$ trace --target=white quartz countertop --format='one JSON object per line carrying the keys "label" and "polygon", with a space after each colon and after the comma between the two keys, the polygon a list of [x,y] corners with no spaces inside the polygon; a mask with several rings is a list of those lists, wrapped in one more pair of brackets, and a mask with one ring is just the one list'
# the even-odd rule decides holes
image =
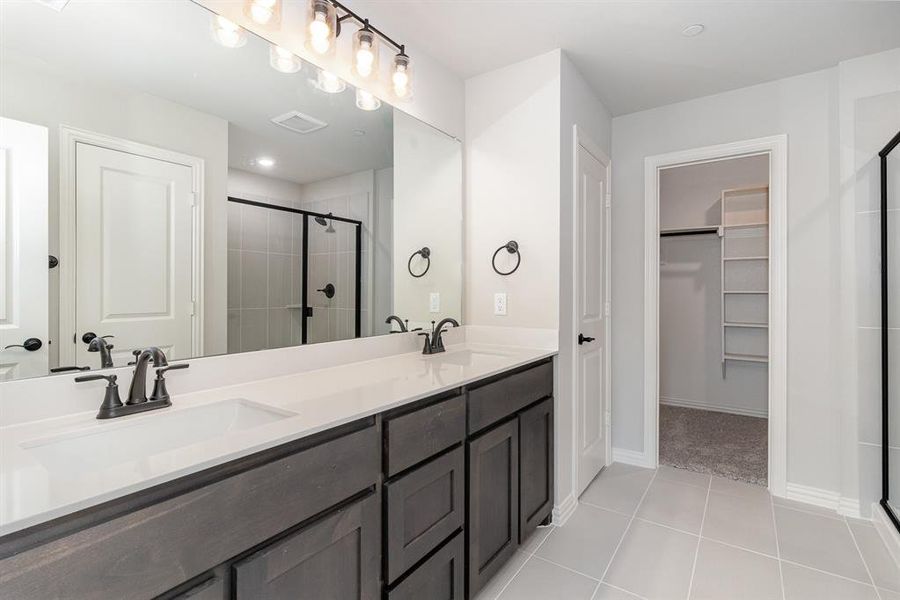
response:
{"label": "white quartz countertop", "polygon": [[[448,346],[447,353],[429,356],[408,353],[180,395],[175,377],[169,384],[173,407],[104,421],[95,420],[95,411],[25,423],[0,428],[0,536],[270,448],[455,388],[556,354],[556,350],[469,343]],[[97,386],[97,407],[103,395],[101,382]]]}

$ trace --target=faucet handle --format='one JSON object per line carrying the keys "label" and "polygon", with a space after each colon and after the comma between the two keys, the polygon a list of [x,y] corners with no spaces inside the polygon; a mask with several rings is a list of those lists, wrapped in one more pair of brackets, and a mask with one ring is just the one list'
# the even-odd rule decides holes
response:
{"label": "faucet handle", "polygon": [[105,395],[97,416],[98,420],[115,416],[115,409],[123,406],[120,398],[117,381],[117,375],[113,374],[108,375],[98,374],[91,374],[77,377],[73,380],[77,383],[100,380],[106,380],[108,384],[105,390]]}
{"label": "faucet handle", "polygon": [[156,375],[153,388],[149,401],[154,402],[162,402],[166,403],[170,402],[170,396],[167,390],[164,374],[169,370],[178,369],[185,369],[189,367],[189,363],[179,363],[181,364],[169,365],[156,369]]}
{"label": "faucet handle", "polygon": [[170,365],[160,368],[156,369],[157,376],[160,377],[166,372],[170,370],[184,369],[189,368],[190,364],[188,363],[182,363],[178,364]]}
{"label": "faucet handle", "polygon": [[422,353],[428,355],[432,354],[431,338],[429,333],[424,331],[419,333],[416,335],[425,337],[424,345]]}

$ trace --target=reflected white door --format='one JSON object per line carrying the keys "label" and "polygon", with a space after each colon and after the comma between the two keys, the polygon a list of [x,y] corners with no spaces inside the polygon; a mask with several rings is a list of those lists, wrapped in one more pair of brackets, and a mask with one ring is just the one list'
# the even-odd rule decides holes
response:
{"label": "reflected white door", "polygon": [[[0,117],[0,381],[48,374],[48,131],[45,127]],[[4,348],[11,345],[20,345],[30,339],[29,349],[18,347]],[[33,340],[41,341],[38,348]]]}
{"label": "reflected white door", "polygon": [[113,335],[115,366],[125,365],[131,359],[131,351],[151,346],[159,346],[170,359],[186,358],[192,355],[192,249],[194,198],[191,167],[180,164],[78,142],[76,148],[76,333],[74,341],[77,366],[100,367],[99,354],[89,352],[81,337],[89,331],[99,336]]}
{"label": "reflected white door", "polygon": [[578,455],[578,493],[581,493],[606,464],[606,435],[605,418],[607,402],[606,394],[607,386],[605,371],[607,318],[605,313],[606,299],[606,259],[607,247],[606,222],[607,218],[608,170],[605,164],[579,144],[577,148],[576,187],[576,322],[578,328],[576,352],[576,432]]}

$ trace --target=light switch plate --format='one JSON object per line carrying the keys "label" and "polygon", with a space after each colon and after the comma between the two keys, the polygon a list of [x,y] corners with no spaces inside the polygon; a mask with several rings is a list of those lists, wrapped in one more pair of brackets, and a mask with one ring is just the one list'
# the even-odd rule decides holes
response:
{"label": "light switch plate", "polygon": [[429,298],[429,311],[432,313],[436,313],[440,312],[440,293],[436,292],[431,292]]}
{"label": "light switch plate", "polygon": [[507,315],[507,293],[495,293],[494,298],[494,314],[499,316],[503,316]]}

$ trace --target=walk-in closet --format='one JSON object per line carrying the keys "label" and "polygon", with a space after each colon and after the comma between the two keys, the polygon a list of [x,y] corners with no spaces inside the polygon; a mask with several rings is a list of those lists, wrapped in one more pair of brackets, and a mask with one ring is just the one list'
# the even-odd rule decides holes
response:
{"label": "walk-in closet", "polygon": [[659,321],[659,463],[766,486],[768,475],[768,414],[769,156],[765,154],[672,167],[659,171],[660,244]]}

